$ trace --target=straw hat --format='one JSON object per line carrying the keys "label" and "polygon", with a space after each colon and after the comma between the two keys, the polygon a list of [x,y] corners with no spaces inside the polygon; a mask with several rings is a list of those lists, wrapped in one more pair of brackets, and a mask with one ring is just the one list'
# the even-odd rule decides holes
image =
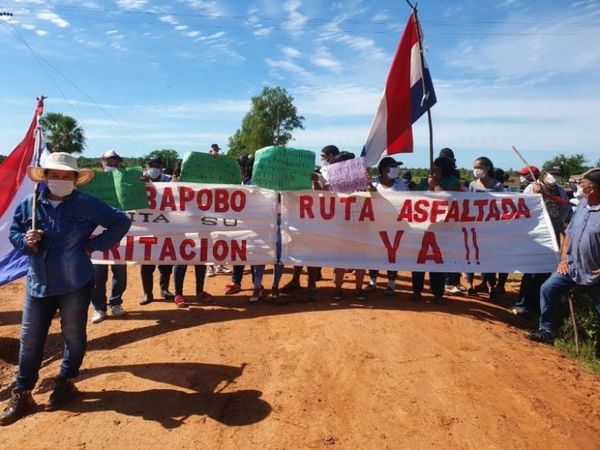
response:
{"label": "straw hat", "polygon": [[37,167],[31,166],[27,168],[27,173],[30,179],[35,182],[42,182],[46,181],[44,171],[50,169],[54,170],[71,171],[77,172],[77,178],[75,182],[75,186],[80,186],[92,180],[94,176],[94,172],[90,169],[79,169],[76,158],[67,153],[61,152],[56,152],[49,155],[44,162],[42,167]]}

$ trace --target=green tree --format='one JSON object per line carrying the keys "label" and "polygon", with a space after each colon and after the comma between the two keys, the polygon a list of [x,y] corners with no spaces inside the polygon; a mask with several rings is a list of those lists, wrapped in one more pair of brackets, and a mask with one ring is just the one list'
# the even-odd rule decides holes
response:
{"label": "green tree", "polygon": [[264,87],[260,95],[251,98],[252,104],[251,109],[242,120],[241,128],[236,131],[229,139],[229,156],[238,157],[244,154],[253,154],[259,149],[270,145],[285,146],[292,138],[292,131],[297,128],[304,129],[303,123],[304,117],[298,115],[297,110],[293,103],[294,98],[283,88],[279,87],[272,88]]}
{"label": "green tree", "polygon": [[[580,174],[589,168],[587,165],[587,160],[583,154],[576,154],[569,156],[562,154],[560,154],[554,157],[553,157],[551,161],[555,161],[559,163],[563,168],[563,176],[566,180],[572,175]],[[548,162],[548,160],[544,165]]]}
{"label": "green tree", "polygon": [[0,155],[0,164],[2,164],[7,157],[7,156],[4,155]]}
{"label": "green tree", "polygon": [[179,155],[177,151],[173,149],[156,149],[144,157],[144,160],[147,160],[151,156],[158,156],[162,159],[165,164],[165,168],[166,167],[174,169],[176,165],[179,158]]}
{"label": "green tree", "polygon": [[75,119],[69,116],[64,115],[60,113],[47,113],[41,120],[41,124],[44,130],[46,136],[48,149],[52,152],[82,153],[85,146],[85,137],[84,132]]}

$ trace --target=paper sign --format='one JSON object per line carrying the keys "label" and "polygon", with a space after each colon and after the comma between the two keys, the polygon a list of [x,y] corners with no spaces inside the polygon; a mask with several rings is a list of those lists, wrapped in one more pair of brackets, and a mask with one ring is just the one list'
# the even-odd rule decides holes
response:
{"label": "paper sign", "polygon": [[95,197],[118,209],[125,211],[140,209],[144,209],[148,207],[148,201],[144,181],[141,180],[142,175],[142,171],[138,169],[120,169],[120,170],[109,172],[101,172],[97,173],[92,181],[78,188],[82,192]]}
{"label": "paper sign", "polygon": [[272,146],[264,148],[256,152],[252,178],[253,184],[264,188],[282,191],[308,189],[312,188],[311,177],[315,167],[315,152],[306,150]]}
{"label": "paper sign", "polygon": [[360,157],[344,161],[327,166],[327,175],[329,187],[331,192],[349,193],[366,190],[368,186],[367,174],[364,157]]}
{"label": "paper sign", "polygon": [[241,180],[241,172],[238,163],[234,160],[226,156],[212,156],[206,153],[196,152],[187,152],[183,159],[179,181],[186,182],[196,182],[210,184],[240,184]]}

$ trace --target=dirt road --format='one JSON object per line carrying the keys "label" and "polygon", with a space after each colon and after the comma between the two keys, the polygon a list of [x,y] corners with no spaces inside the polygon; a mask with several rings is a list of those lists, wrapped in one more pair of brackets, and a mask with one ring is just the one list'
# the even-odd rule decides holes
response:
{"label": "dirt road", "polygon": [[[279,306],[265,302],[258,305],[247,304],[248,290],[231,297],[220,296],[229,277],[222,275],[207,279],[206,289],[215,295],[213,305],[194,304],[187,310],[176,309],[171,302],[158,301],[146,306],[138,306],[141,290],[138,268],[129,268],[129,287],[124,297],[128,316],[89,326],[89,348],[78,385],[83,396],[65,411],[36,413],[0,431],[0,447],[10,449],[31,448],[137,448],[254,448],[285,449],[308,448],[422,448],[426,447],[600,449],[600,379],[548,347],[526,342],[519,324],[504,306],[473,298],[452,297],[448,306],[408,300],[409,278],[404,274],[399,295],[393,298],[384,297],[381,290],[366,301],[332,301],[331,271],[325,270],[317,303]],[[0,289],[0,399],[7,400],[17,361],[20,315],[23,293],[21,281]],[[61,345],[57,319],[52,327],[41,378],[53,377],[60,362]],[[46,402],[49,392],[43,385],[34,395],[39,404]],[[188,269],[186,292],[193,292],[193,275]],[[251,285],[247,274],[244,285]]]}

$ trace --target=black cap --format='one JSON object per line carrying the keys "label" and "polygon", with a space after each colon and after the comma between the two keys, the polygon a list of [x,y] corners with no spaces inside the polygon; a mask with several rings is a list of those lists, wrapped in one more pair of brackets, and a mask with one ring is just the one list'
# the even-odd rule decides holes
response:
{"label": "black cap", "polygon": [[159,155],[151,155],[147,160],[147,164],[164,164],[163,160],[162,159]]}
{"label": "black cap", "polygon": [[600,189],[600,170],[599,168],[595,168],[587,171],[583,174],[583,178],[593,183],[596,187]]}
{"label": "black cap", "polygon": [[381,159],[381,160],[378,164],[378,170],[380,174],[383,174],[383,170],[388,166],[393,164],[397,164],[398,166],[403,165],[403,163],[399,161],[397,161],[391,157],[388,156]]}
{"label": "black cap", "polygon": [[562,175],[563,173],[563,169],[561,165],[556,161],[550,161],[546,163],[545,162],[543,169],[546,173],[549,173],[558,175]]}
{"label": "black cap", "polygon": [[219,144],[211,144],[211,149],[219,151],[220,149],[221,148],[217,145]]}

